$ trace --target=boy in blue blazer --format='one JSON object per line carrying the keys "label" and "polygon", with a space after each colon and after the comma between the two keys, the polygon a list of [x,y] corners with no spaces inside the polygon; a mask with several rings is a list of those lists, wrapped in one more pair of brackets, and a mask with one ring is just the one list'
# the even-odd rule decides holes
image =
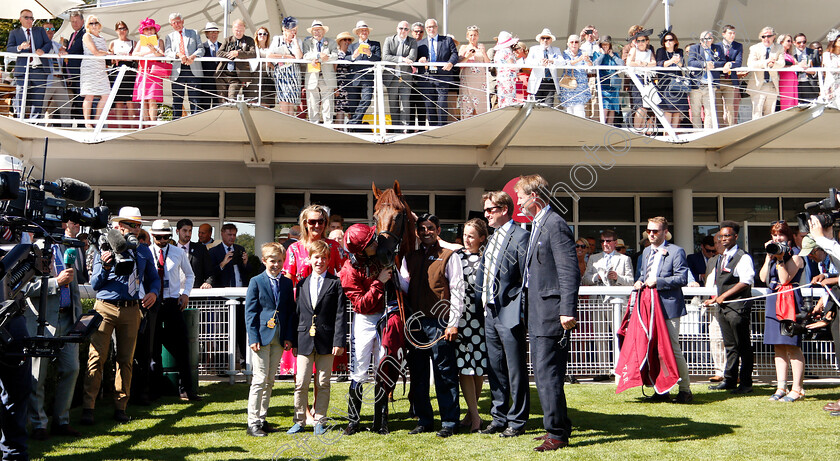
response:
{"label": "boy in blue blazer", "polygon": [[297,307],[293,324],[297,326],[297,333],[293,345],[297,358],[297,368],[294,399],[295,409],[294,424],[286,433],[294,434],[302,431],[306,420],[308,391],[314,363],[317,378],[315,384],[314,418],[316,423],[314,431],[316,435],[324,434],[326,429],[322,421],[327,412],[330,396],[330,380],[334,357],[343,355],[347,328],[347,300],[338,277],[327,272],[330,262],[330,246],[322,240],[311,242],[308,249],[309,261],[313,270],[311,275],[297,284]]}
{"label": "boy in blue blazer", "polygon": [[249,284],[246,297],[245,318],[253,372],[249,396],[247,414],[247,434],[259,438],[276,431],[266,420],[266,416],[277,369],[284,350],[292,349],[292,336],[294,332],[291,322],[295,307],[292,281],[281,274],[282,265],[285,259],[285,249],[280,243],[272,242],[263,245],[261,249],[262,261],[266,267],[266,271],[253,278]]}

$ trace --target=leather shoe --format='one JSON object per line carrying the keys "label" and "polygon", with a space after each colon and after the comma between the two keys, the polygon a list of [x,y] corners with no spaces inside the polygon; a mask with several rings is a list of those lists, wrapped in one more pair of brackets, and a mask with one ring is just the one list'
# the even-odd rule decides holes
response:
{"label": "leather shoe", "polygon": [[254,424],[248,426],[246,431],[249,436],[256,437],[265,437],[267,436],[266,432],[263,431],[260,426]]}
{"label": "leather shoe", "polygon": [[840,401],[836,402],[831,402],[827,404],[823,407],[823,410],[828,411],[840,411]]}
{"label": "leather shoe", "polygon": [[116,410],[115,409],[113,418],[116,422],[121,423],[126,423],[130,421],[131,417],[127,415],[125,411],[123,410]]}
{"label": "leather shoe", "polygon": [[718,383],[723,381],[725,379],[721,376],[713,376],[709,378],[709,381],[712,382]]}
{"label": "leather shoe", "polygon": [[181,392],[180,395],[180,400],[183,401],[202,401],[203,399],[202,397],[197,394],[190,392]]}
{"label": "leather shoe", "polygon": [[94,423],[94,410],[92,409],[84,409],[83,408],[82,413],[80,420],[80,424],[85,425],[93,425]]}
{"label": "leather shoe", "polygon": [[753,392],[753,388],[750,384],[750,386],[745,386],[739,385],[739,386],[730,392],[733,394],[746,394],[751,393]]}
{"label": "leather shoe", "polygon": [[643,401],[652,403],[661,402],[667,402],[671,401],[670,394],[668,393],[658,394],[657,393],[645,398]]}
{"label": "leather shoe", "polygon": [[79,437],[83,434],[68,424],[62,424],[60,425],[53,425],[51,429],[52,435],[57,435],[75,437]]}
{"label": "leather shoe", "polygon": [[414,435],[427,432],[432,432],[432,429],[428,427],[420,425],[419,425],[415,427],[415,428],[408,432],[408,435]]}
{"label": "leather shoe", "polygon": [[726,381],[723,381],[718,384],[708,386],[708,389],[713,390],[732,390],[736,388],[736,386],[725,382]]}
{"label": "leather shoe", "polygon": [[43,441],[48,439],[49,438],[49,434],[47,433],[46,429],[42,428],[38,428],[33,430],[30,437],[35,440]]}
{"label": "leather shoe", "polygon": [[511,437],[517,437],[523,435],[525,432],[524,428],[519,429],[515,429],[510,427],[507,427],[500,435],[500,437],[506,438]]}
{"label": "leather shoe", "polygon": [[693,399],[693,393],[684,391],[679,391],[676,397],[671,401],[674,403],[681,404],[685,404],[690,403]]}
{"label": "leather shoe", "polygon": [[533,440],[538,441],[544,441],[547,437],[548,439],[548,435],[547,433],[540,436],[534,437]]}
{"label": "leather shoe", "polygon": [[273,426],[271,424],[266,421],[262,421],[260,428],[263,432],[268,433],[275,433],[280,431],[280,430]]}
{"label": "leather shoe", "polygon": [[357,433],[361,430],[361,425],[357,422],[350,422],[343,432],[345,436],[353,435]]}
{"label": "leather shoe", "polygon": [[439,437],[443,438],[447,438],[455,434],[454,428],[448,427],[444,427],[436,433],[436,436]]}
{"label": "leather shoe", "polygon": [[539,446],[533,449],[538,452],[553,451],[568,446],[568,442],[546,437],[543,442],[543,444]]}
{"label": "leather shoe", "polygon": [[504,428],[506,427],[490,423],[485,429],[479,431],[480,434],[484,434],[486,435],[493,434],[505,431],[507,430]]}

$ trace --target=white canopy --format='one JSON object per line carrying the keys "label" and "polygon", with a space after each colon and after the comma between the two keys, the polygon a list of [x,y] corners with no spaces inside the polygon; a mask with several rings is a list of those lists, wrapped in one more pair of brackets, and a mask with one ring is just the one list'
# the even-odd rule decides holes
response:
{"label": "white canopy", "polygon": [[5,19],[19,19],[21,10],[26,9],[31,10],[35,19],[51,19],[72,8],[76,8],[84,3],[80,0],[3,0],[0,4],[0,18]]}

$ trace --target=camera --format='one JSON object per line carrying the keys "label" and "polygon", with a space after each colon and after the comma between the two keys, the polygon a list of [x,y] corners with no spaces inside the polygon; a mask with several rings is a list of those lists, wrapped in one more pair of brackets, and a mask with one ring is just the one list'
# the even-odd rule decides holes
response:
{"label": "camera", "polygon": [[787,243],[781,242],[771,242],[766,245],[765,249],[768,254],[772,256],[792,254],[791,248]]}
{"label": "camera", "polygon": [[111,229],[104,234],[96,230],[91,232],[90,237],[91,243],[97,248],[100,253],[108,251],[113,253],[114,260],[112,264],[115,275],[122,276],[131,274],[134,268],[135,262],[134,258],[126,251],[136,249],[138,245],[138,241],[135,235],[131,235],[124,237],[121,232],[115,229]]}
{"label": "camera", "polygon": [[593,34],[593,30],[589,29],[588,29],[584,31],[584,34],[587,35],[591,35]]}
{"label": "camera", "polygon": [[837,211],[840,206],[837,199],[838,188],[830,188],[828,196],[818,202],[809,202],[804,205],[805,212],[801,212],[796,215],[800,230],[810,230],[809,220],[811,216],[816,216],[823,228],[831,227],[840,217],[840,212]]}

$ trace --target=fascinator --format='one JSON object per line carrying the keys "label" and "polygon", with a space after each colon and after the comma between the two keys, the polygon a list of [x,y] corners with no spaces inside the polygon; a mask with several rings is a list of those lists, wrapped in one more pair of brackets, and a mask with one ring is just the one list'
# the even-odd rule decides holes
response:
{"label": "fascinator", "polygon": [[827,41],[831,44],[840,36],[840,31],[836,29],[831,29],[828,33],[826,39],[827,37]]}
{"label": "fascinator", "polygon": [[298,23],[297,19],[295,17],[291,16],[286,16],[288,17],[284,17],[282,21],[282,25],[283,29],[293,29],[297,27]]}

